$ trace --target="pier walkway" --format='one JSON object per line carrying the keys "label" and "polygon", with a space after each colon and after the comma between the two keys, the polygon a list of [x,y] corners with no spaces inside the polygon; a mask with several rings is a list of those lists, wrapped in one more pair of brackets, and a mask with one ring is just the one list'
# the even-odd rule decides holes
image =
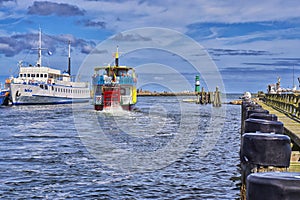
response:
{"label": "pier walkway", "polygon": [[286,133],[296,145],[300,147],[300,95],[298,94],[266,94],[265,99],[264,97],[265,102],[258,102],[263,108],[267,110],[271,113],[277,115],[279,121],[283,122],[285,131],[285,135]]}
{"label": "pier walkway", "polygon": [[297,143],[297,146],[300,146],[300,123],[297,121],[291,118],[285,114],[275,109],[270,106],[266,105],[266,103],[259,101],[261,102],[256,102],[261,105],[263,109],[268,110],[271,114],[275,114],[278,118],[278,121],[280,121],[284,124],[284,128],[285,134],[287,134],[296,145]]}

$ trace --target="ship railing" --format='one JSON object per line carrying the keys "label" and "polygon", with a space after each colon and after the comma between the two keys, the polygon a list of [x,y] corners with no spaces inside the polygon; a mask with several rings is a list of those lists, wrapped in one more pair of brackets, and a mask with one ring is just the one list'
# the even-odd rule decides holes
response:
{"label": "ship railing", "polygon": [[54,80],[51,82],[52,84],[61,85],[67,86],[78,87],[88,87],[88,82],[74,82],[59,80]]}
{"label": "ship railing", "polygon": [[97,75],[93,77],[93,85],[97,85],[110,84],[114,83],[117,84],[134,84],[134,81],[133,77],[129,76],[118,76],[114,78],[116,80],[113,80],[113,77],[111,77],[104,75]]}

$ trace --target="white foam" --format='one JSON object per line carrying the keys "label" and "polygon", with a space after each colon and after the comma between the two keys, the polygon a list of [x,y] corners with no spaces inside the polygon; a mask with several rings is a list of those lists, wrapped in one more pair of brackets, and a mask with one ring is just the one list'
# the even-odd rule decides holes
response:
{"label": "white foam", "polygon": [[115,116],[126,115],[128,115],[128,111],[124,110],[123,109],[120,105],[115,105],[113,106],[104,108],[102,112],[104,113],[111,114]]}

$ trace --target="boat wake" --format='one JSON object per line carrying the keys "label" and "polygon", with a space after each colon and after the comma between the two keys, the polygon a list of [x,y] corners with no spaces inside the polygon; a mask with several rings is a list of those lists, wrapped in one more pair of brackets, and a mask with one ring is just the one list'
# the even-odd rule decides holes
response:
{"label": "boat wake", "polygon": [[128,115],[129,111],[125,110],[124,111],[121,105],[114,105],[116,106],[108,107],[104,108],[101,112],[107,114],[109,114],[115,116],[119,116]]}

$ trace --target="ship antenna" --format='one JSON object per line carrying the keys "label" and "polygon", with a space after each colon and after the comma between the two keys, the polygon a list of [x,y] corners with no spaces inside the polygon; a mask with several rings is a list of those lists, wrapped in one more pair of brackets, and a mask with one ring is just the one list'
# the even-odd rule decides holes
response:
{"label": "ship antenna", "polygon": [[115,66],[118,67],[119,65],[119,56],[118,47],[117,45],[117,50],[115,54]]}
{"label": "ship antenna", "polygon": [[36,66],[41,67],[42,65],[42,50],[45,50],[45,48],[42,48],[42,32],[40,27],[39,29],[39,39],[38,48],[35,50],[38,50],[38,59],[36,65]]}
{"label": "ship antenna", "polygon": [[68,46],[68,69],[67,73],[71,76],[71,42],[69,39]]}

